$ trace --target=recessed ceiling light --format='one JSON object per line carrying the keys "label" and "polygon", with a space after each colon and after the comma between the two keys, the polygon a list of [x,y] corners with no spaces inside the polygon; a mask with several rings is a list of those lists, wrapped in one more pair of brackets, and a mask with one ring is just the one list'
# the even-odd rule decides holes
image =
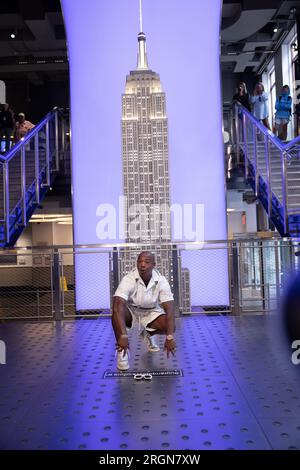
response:
{"label": "recessed ceiling light", "polygon": [[11,33],[11,36],[10,34],[11,39],[15,39],[16,38],[16,34],[15,33]]}

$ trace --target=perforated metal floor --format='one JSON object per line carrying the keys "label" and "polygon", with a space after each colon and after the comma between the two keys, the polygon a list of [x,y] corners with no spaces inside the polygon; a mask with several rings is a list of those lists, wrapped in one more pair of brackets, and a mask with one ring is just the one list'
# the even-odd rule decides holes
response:
{"label": "perforated metal floor", "polygon": [[[0,449],[242,449],[300,449],[300,366],[293,366],[290,360],[291,353],[279,340],[276,322],[272,317],[227,317],[218,316],[185,318],[178,321],[176,334],[178,346],[177,357],[168,359],[163,352],[149,354],[135,330],[131,336],[131,367],[137,371],[183,369],[183,377],[153,377],[152,382],[137,382],[129,378],[104,378],[105,371],[116,370],[113,335],[109,319],[81,320],[61,324],[14,322],[0,325],[0,339],[7,343],[7,365],[0,365]],[[163,336],[159,341],[163,346]]]}

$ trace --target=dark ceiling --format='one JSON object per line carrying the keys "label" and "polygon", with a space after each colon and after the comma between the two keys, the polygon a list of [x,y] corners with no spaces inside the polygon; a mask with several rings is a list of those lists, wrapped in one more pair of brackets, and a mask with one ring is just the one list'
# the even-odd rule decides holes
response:
{"label": "dark ceiling", "polygon": [[[24,78],[33,83],[42,83],[45,78],[49,80],[60,80],[68,75],[68,66],[64,26],[59,0],[0,0],[0,79],[7,80],[15,77]],[[221,44],[221,57],[222,69],[237,73],[241,73],[246,71],[259,72],[262,66],[295,23],[295,14],[293,8],[300,12],[300,1],[264,0],[223,0]],[[273,33],[275,23],[278,27],[278,31]],[[11,34],[15,34],[15,38],[11,39]]]}
{"label": "dark ceiling", "polygon": [[[14,77],[24,76],[32,82],[40,82],[45,78],[55,80],[68,75],[68,67],[65,32],[61,10],[60,0],[0,0],[0,78],[5,80]],[[11,38],[11,34],[15,34],[15,38]]]}
{"label": "dark ceiling", "polygon": [[[264,65],[271,57],[295,24],[296,15],[300,13],[300,1],[268,0],[241,0],[239,1],[223,0],[221,43],[221,55],[222,69],[237,73],[250,72],[261,73]],[[275,27],[277,27],[277,32],[273,32]]]}

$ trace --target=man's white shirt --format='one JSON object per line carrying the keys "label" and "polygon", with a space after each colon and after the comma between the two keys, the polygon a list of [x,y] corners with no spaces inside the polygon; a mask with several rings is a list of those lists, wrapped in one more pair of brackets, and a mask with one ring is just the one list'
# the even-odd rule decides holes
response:
{"label": "man's white shirt", "polygon": [[173,295],[169,284],[166,278],[160,274],[157,270],[153,269],[152,272],[152,276],[147,286],[145,286],[144,282],[140,276],[137,268],[123,277],[114,295],[122,298],[127,301],[129,305],[136,308],[162,310],[160,304],[169,301],[173,301]]}

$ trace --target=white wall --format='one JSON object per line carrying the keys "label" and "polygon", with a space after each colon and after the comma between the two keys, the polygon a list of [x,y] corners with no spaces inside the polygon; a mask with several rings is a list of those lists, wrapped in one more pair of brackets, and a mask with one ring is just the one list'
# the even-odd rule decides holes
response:
{"label": "white wall", "polygon": [[6,103],[6,86],[4,81],[0,80],[0,102],[1,104]]}
{"label": "white wall", "polygon": [[[233,212],[227,212],[228,228],[228,232],[229,238],[239,233],[253,233],[257,232],[257,222],[256,207],[256,203],[248,204],[242,200],[243,196],[243,193],[235,190],[228,190],[227,193],[227,207],[236,210]],[[245,212],[246,222],[245,226],[242,223],[242,216]]]}

